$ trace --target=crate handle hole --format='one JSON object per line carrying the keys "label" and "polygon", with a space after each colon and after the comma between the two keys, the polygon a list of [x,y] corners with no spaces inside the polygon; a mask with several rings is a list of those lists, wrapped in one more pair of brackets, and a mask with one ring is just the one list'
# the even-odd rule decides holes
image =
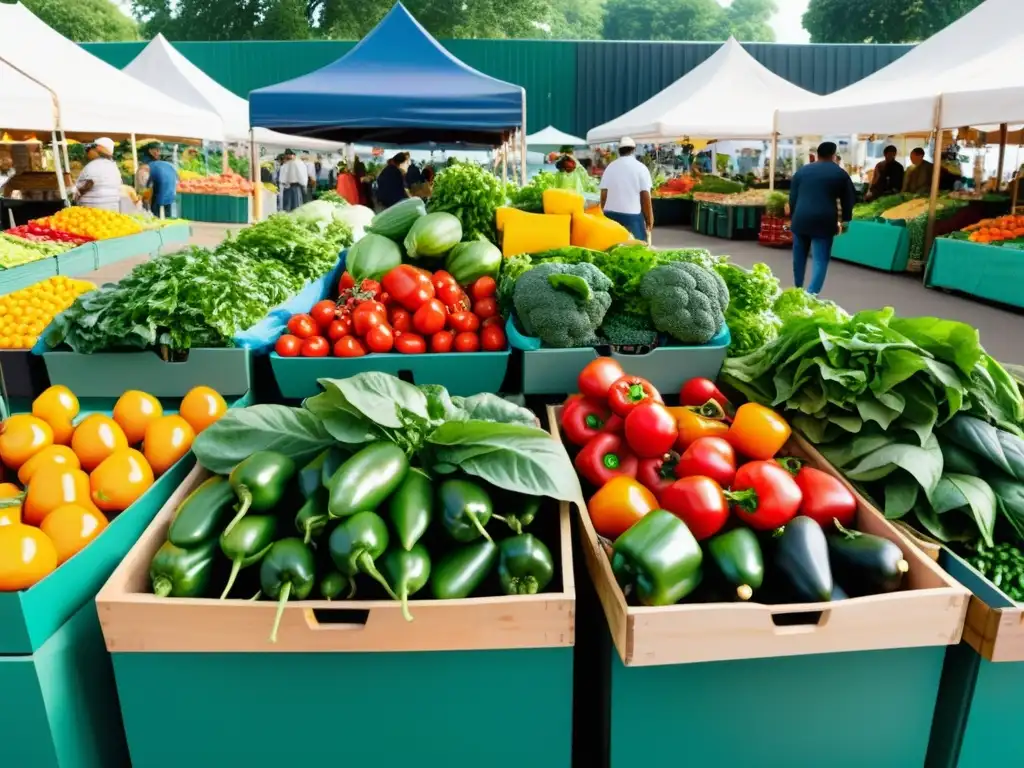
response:
{"label": "crate handle hole", "polygon": [[799,611],[801,612],[783,613],[772,613],[771,617],[774,625],[778,628],[803,629],[808,630],[818,627],[825,626],[831,611]]}
{"label": "crate handle hole", "polygon": [[397,375],[400,380],[407,383],[416,384],[411,370],[399,370]]}
{"label": "crate handle hole", "polygon": [[370,610],[350,609],[312,609],[309,623],[313,629],[352,630],[363,629],[367,623],[370,614]]}

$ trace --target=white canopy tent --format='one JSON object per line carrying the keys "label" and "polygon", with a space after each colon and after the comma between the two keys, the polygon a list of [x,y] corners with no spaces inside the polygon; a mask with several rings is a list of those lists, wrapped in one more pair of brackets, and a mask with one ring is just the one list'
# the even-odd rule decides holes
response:
{"label": "white canopy tent", "polygon": [[[189,106],[220,115],[224,124],[224,138],[229,141],[246,142],[250,141],[249,108],[247,100],[225,88],[191,62],[169,43],[162,35],[158,35],[122,70],[134,78]],[[335,142],[283,134],[257,127],[252,136],[256,143],[277,148],[292,148],[328,152],[339,152],[342,145]]]}
{"label": "white canopy tent", "polygon": [[810,105],[779,105],[777,128],[783,135],[820,135],[833,133],[900,134],[945,129],[1024,121],[1024,73],[1018,65],[1024,46],[1024,3],[1019,0],[988,0],[956,22],[921,43],[895,62],[859,81]]}
{"label": "white canopy tent", "polygon": [[665,142],[686,137],[716,139],[772,139],[774,111],[783,105],[792,107],[812,104],[821,97],[802,89],[770,71],[745,51],[734,38],[730,38],[721,48],[705,61],[669,86],[640,105],[611,121],[588,131],[587,141],[592,144],[618,141],[622,136],[628,136],[639,142]]}
{"label": "white canopy tent", "polygon": [[572,135],[559,130],[553,126],[550,125],[534,134],[526,135],[527,146],[586,146],[587,140]]}
{"label": "white canopy tent", "polygon": [[[22,97],[9,101],[5,89],[1,98],[0,127],[18,130],[37,130],[54,127],[53,100],[57,103],[58,128],[70,132],[98,135],[150,135],[166,137],[223,140],[223,123],[219,116],[208,111],[195,109],[166,96],[102,61],[50,28],[22,5],[0,3],[0,26],[5,32],[0,38],[0,62],[5,63],[3,81],[5,86],[13,79],[7,74],[13,67],[39,86],[39,97],[28,99],[25,78],[18,87]],[[40,124],[43,99],[50,103],[45,122]]]}

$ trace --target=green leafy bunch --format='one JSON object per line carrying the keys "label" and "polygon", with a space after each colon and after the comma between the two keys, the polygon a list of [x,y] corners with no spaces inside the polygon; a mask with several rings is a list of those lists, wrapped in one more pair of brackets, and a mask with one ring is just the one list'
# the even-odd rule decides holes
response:
{"label": "green leafy bunch", "polygon": [[727,263],[715,265],[715,269],[725,282],[729,290],[730,300],[729,311],[735,314],[756,314],[769,311],[781,293],[779,281],[765,263],[757,263],[749,270]]}
{"label": "green leafy bunch", "polygon": [[529,212],[536,213],[543,213],[543,190],[557,188],[558,184],[558,179],[556,174],[546,171],[541,171],[534,176],[527,185],[516,189],[509,195],[510,206]]}
{"label": "green leafy bunch", "polygon": [[474,163],[456,162],[439,172],[435,178],[429,206],[430,212],[446,212],[454,215],[462,222],[464,240],[483,239],[496,243],[495,214],[497,208],[504,205],[506,198],[504,184],[490,171]]}
{"label": "green leafy bunch", "polygon": [[833,302],[821,299],[801,288],[790,288],[783,291],[774,302],[772,309],[775,315],[785,324],[791,320],[811,318],[817,318],[824,322],[831,323],[842,323],[849,320],[849,314]]}

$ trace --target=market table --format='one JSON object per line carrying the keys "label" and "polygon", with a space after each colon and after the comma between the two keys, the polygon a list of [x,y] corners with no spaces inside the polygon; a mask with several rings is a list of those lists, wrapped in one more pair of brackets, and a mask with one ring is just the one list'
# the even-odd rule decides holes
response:
{"label": "market table", "polygon": [[693,224],[694,201],[689,198],[673,197],[652,197],[652,206],[655,224],[657,226],[688,226]]}
{"label": "market table", "polygon": [[837,259],[890,272],[906,272],[909,257],[909,235],[906,227],[893,225],[882,221],[852,221],[845,232],[834,240],[832,252],[832,256]]}
{"label": "market table", "polygon": [[1024,274],[1024,252],[1017,248],[1006,246],[996,246],[948,238],[938,238],[934,242],[927,265],[925,275],[925,287],[953,290],[978,298],[995,301],[1016,307],[1024,307],[1024,296],[1020,291],[1021,279]]}
{"label": "market table", "polygon": [[696,232],[710,236],[728,239],[756,239],[760,229],[760,221],[765,211],[765,206],[744,206],[705,202],[695,200],[693,206],[693,225]]}
{"label": "market table", "polygon": [[235,223],[244,224],[249,222],[251,197],[186,193],[179,193],[177,200],[177,209],[181,218],[195,221],[217,223]]}

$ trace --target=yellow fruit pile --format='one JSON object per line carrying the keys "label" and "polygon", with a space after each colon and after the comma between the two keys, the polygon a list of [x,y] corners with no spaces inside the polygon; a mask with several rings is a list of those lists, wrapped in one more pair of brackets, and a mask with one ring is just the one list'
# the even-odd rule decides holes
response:
{"label": "yellow fruit pile", "polygon": [[58,275],[13,293],[0,296],[0,349],[30,349],[35,345],[38,336],[56,315],[68,308],[79,295],[97,289],[94,283]]}
{"label": "yellow fruit pile", "polygon": [[134,390],[125,392],[118,400],[110,416],[94,412],[80,419],[80,401],[66,386],[51,386],[33,402],[31,413],[11,416],[0,425],[0,460],[9,475],[16,475],[18,483],[0,483],[0,592],[28,589],[96,538],[108,524],[108,518],[127,509],[147,491],[156,480],[188,452],[196,435],[222,416],[227,407],[222,397],[209,387],[196,387],[183,398],[177,414],[164,414],[160,401],[149,394]]}
{"label": "yellow fruit pile", "polygon": [[108,239],[136,234],[142,231],[141,225],[130,217],[116,212],[92,208],[76,206],[62,209],[53,216],[38,220],[39,223],[70,234],[93,237],[98,240]]}

